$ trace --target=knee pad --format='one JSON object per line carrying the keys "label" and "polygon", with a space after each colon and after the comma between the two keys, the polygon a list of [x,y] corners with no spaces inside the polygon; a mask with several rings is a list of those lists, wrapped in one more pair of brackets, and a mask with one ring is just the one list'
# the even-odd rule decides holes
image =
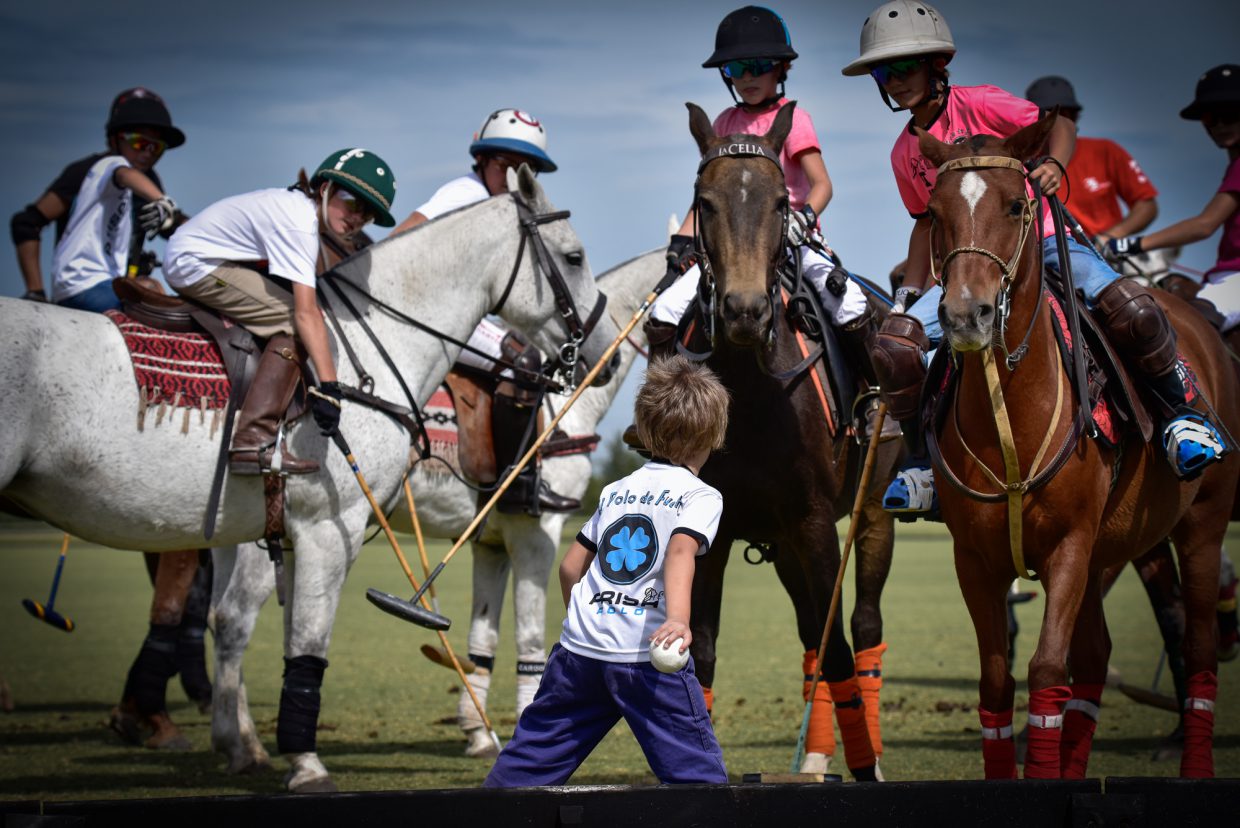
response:
{"label": "knee pad", "polygon": [[521,405],[535,405],[539,401],[536,386],[531,383],[529,371],[536,374],[541,372],[543,364],[542,354],[522,337],[510,331],[501,342],[501,357],[521,369],[512,380],[502,379],[496,388],[496,396],[511,398]]}
{"label": "knee pad", "polygon": [[1119,278],[1102,290],[1097,297],[1097,312],[1109,338],[1122,352],[1133,360],[1141,371],[1150,376],[1160,376],[1172,370],[1176,362],[1176,336],[1163,311],[1147,288],[1130,279]]}
{"label": "knee pad", "polygon": [[922,386],[926,373],[924,354],[929,348],[929,341],[919,320],[911,315],[893,313],[886,318],[879,330],[871,356],[881,387],[888,397],[891,416],[901,421],[917,417]]}

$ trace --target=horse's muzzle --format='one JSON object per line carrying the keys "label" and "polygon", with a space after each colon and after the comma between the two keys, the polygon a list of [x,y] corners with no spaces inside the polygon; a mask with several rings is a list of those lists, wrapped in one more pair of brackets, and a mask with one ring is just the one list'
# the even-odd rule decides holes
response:
{"label": "horse's muzzle", "polygon": [[772,319],[772,310],[767,294],[756,292],[732,292],[724,295],[721,305],[721,312],[725,336],[733,344],[744,347],[752,347],[765,343]]}
{"label": "horse's muzzle", "polygon": [[954,351],[963,352],[983,350],[991,345],[995,321],[995,306],[991,303],[968,303],[959,308],[953,308],[945,301],[938,306],[938,316],[946,339]]}

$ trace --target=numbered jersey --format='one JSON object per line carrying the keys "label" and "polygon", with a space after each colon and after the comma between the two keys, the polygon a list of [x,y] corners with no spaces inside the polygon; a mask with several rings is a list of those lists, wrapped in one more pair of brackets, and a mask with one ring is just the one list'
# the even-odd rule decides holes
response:
{"label": "numbered jersey", "polygon": [[596,555],[582,580],[574,586],[560,641],[563,647],[577,654],[609,662],[640,662],[648,659],[649,638],[666,620],[663,572],[666,547],[675,534],[684,534],[698,542],[700,555],[705,553],[714,539],[722,510],[722,495],[683,467],[652,461],[623,479],[604,488],[597,508],[576,539]]}

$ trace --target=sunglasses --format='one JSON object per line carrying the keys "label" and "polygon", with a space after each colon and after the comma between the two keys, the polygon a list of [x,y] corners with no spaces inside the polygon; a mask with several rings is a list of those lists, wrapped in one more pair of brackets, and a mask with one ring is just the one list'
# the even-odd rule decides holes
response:
{"label": "sunglasses", "polygon": [[368,221],[372,221],[376,218],[374,207],[368,202],[348,190],[337,187],[332,196],[338,198],[342,205],[349,213],[360,214]]}
{"label": "sunglasses", "polygon": [[501,172],[506,174],[507,170],[519,168],[524,163],[529,164],[532,171],[537,178],[538,171],[530,160],[525,158],[494,154],[490,156],[491,162],[498,166]]}
{"label": "sunglasses", "polygon": [[873,65],[870,69],[871,76],[881,85],[885,85],[893,78],[904,78],[916,71],[924,62],[924,58],[909,58]]}
{"label": "sunglasses", "polygon": [[167,143],[160,139],[150,137],[141,133],[134,132],[120,133],[120,140],[137,152],[152,151],[157,155],[161,155],[167,148]]}
{"label": "sunglasses", "polygon": [[722,71],[725,77],[731,79],[737,79],[747,73],[753,77],[764,75],[774,70],[779,64],[775,61],[760,59],[746,59],[727,62],[722,67]]}

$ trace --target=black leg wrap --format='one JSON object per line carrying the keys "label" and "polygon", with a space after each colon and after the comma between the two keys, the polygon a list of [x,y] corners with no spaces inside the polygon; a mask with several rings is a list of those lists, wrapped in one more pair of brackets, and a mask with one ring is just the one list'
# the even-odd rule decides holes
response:
{"label": "black leg wrap", "polygon": [[493,671],[495,657],[478,655],[471,652],[468,655],[469,660],[473,662],[478,668],[484,669],[489,671]]}
{"label": "black leg wrap", "polygon": [[545,671],[545,662],[518,662],[517,667],[517,675],[532,675],[541,676]]}
{"label": "black leg wrap", "polygon": [[178,630],[177,626],[151,624],[141,649],[128,674],[123,697],[133,699],[140,714],[151,715],[163,711],[166,707],[166,685],[176,671],[175,655]]}
{"label": "black leg wrap", "polygon": [[180,626],[177,644],[176,665],[184,691],[191,700],[200,703],[209,702],[211,698],[211,682],[205,665],[205,638],[211,591],[212,574],[209,556],[205,565],[201,563],[192,583]]}
{"label": "black leg wrap", "polygon": [[277,728],[277,743],[279,752],[283,754],[314,752],[316,748],[316,735],[320,706],[320,691],[324,672],[328,665],[327,660],[313,656],[299,656],[291,659],[285,658],[284,682],[281,694]]}

